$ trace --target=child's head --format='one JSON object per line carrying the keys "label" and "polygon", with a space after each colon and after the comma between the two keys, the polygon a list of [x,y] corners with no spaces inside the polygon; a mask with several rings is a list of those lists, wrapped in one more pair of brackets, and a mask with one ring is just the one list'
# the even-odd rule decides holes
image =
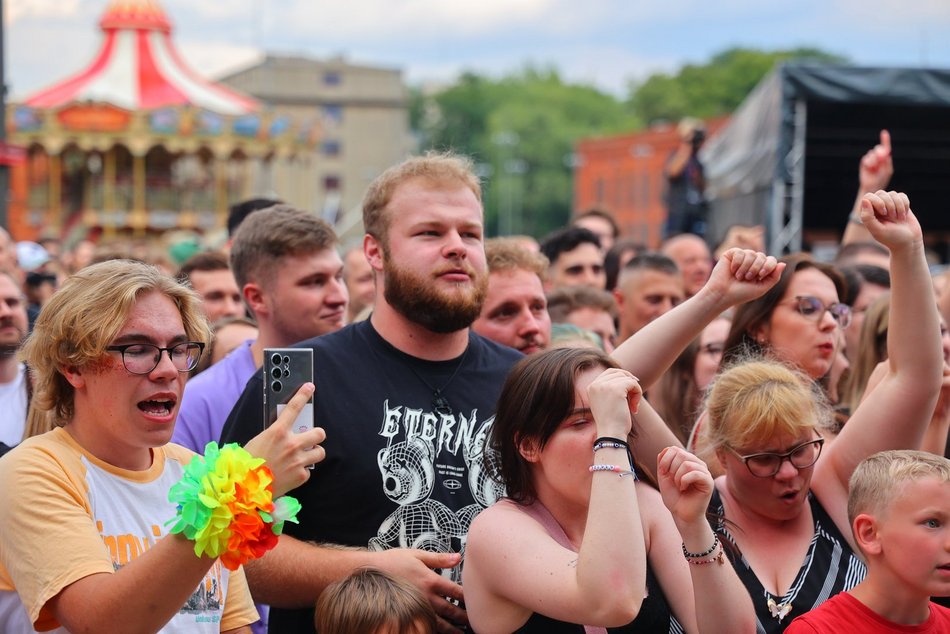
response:
{"label": "child's head", "polygon": [[920,590],[924,595],[945,596],[950,594],[950,555],[946,547],[950,537],[950,460],[930,453],[910,450],[892,450],[874,454],[859,464],[851,477],[849,487],[848,514],[855,542],[868,561],[869,575],[873,575],[877,566],[886,566],[909,586]]}
{"label": "child's head", "polygon": [[436,615],[432,606],[417,588],[380,570],[369,568],[361,568],[348,577],[330,585],[323,591],[316,605],[315,628],[321,634],[433,634],[436,630]]}

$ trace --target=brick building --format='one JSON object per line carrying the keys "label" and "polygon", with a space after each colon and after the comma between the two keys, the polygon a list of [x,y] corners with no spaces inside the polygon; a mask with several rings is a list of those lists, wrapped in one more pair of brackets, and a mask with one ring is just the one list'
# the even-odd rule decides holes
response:
{"label": "brick building", "polygon": [[[666,213],[664,198],[666,187],[663,171],[664,165],[679,143],[675,125],[663,124],[644,130],[610,137],[583,139],[576,146],[576,166],[574,172],[574,209],[579,212],[596,206],[613,214],[621,228],[624,237],[655,247],[659,245]],[[709,136],[713,135],[729,121],[727,117],[706,121]]]}

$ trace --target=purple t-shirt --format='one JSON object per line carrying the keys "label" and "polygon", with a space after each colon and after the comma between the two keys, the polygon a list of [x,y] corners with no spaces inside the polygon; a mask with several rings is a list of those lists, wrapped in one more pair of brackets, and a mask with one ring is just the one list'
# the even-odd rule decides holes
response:
{"label": "purple t-shirt", "polygon": [[257,371],[250,349],[253,340],[247,340],[223,359],[187,382],[185,388],[173,435],[171,440],[203,455],[206,444],[211,441],[219,441],[222,429],[232,409],[240,397],[250,377]]}

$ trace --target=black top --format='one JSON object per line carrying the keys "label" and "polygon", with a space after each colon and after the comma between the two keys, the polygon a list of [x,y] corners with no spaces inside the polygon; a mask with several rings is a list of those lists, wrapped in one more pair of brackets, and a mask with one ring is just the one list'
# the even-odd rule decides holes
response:
{"label": "black top", "polygon": [[[677,634],[683,632],[682,628],[671,612],[670,608],[661,588],[648,564],[646,571],[647,595],[642,602],[640,610],[635,620],[628,624],[617,628],[606,628],[609,634]],[[535,612],[522,627],[516,630],[516,634],[584,634],[585,630],[584,626],[555,620]]]}
{"label": "black top", "polygon": [[[862,581],[866,575],[866,566],[853,551],[832,520],[811,492],[808,497],[815,528],[813,539],[800,569],[788,591],[781,597],[773,595],[766,590],[739,549],[723,520],[724,511],[719,491],[715,489],[709,505],[709,511],[720,518],[716,530],[722,540],[729,543],[725,550],[738,576],[751,595],[755,608],[757,620],[757,632],[769,634],[783,632],[794,618],[817,607],[834,595],[852,588]],[[792,607],[787,611],[782,608],[788,604]]]}
{"label": "black top", "polygon": [[[315,422],[326,430],[326,459],[316,466],[309,481],[291,493],[301,501],[300,524],[285,524],[285,531],[297,539],[381,550],[395,547],[418,548],[436,552],[462,552],[464,539],[474,515],[501,496],[501,489],[483,472],[481,456],[502,384],[511,366],[522,357],[521,353],[470,333],[468,351],[454,360],[435,362],[421,360],[395,349],[378,334],[368,320],[295,345],[314,350]],[[222,441],[245,443],[263,429],[263,385],[258,373],[250,381],[223,428]],[[313,632],[313,610],[274,609],[270,612],[269,631],[282,633]],[[440,389],[451,411],[435,407],[433,389]],[[457,582],[460,578],[460,569],[444,573]]]}

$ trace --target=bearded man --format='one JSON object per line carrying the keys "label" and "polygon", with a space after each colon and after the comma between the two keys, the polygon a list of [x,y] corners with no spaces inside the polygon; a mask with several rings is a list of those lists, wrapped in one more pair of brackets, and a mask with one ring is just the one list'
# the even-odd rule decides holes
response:
{"label": "bearded man", "polygon": [[22,290],[12,275],[7,272],[0,272],[0,411],[4,412],[0,420],[0,455],[4,454],[12,447],[20,443],[24,435],[30,396],[30,384],[25,367],[17,358],[16,354],[28,333],[28,319],[26,309],[26,299]]}
{"label": "bearded man", "polygon": [[[501,494],[483,469],[482,451],[504,378],[522,354],[470,332],[470,325],[480,315],[488,278],[483,238],[483,212],[480,187],[469,160],[446,154],[412,158],[387,170],[371,184],[363,205],[364,253],[376,277],[377,297],[371,319],[296,345],[314,350],[315,422],[326,430],[326,458],[307,483],[293,493],[304,504],[299,526],[287,527],[278,547],[247,570],[255,599],[271,603],[270,632],[313,632],[313,608],[320,593],[330,583],[365,565],[383,569],[416,585],[429,598],[440,618],[440,632],[458,631],[466,622],[465,611],[456,604],[462,599],[459,564],[467,530],[474,516]],[[263,427],[262,381],[252,378],[226,424],[222,440],[245,442]]]}

